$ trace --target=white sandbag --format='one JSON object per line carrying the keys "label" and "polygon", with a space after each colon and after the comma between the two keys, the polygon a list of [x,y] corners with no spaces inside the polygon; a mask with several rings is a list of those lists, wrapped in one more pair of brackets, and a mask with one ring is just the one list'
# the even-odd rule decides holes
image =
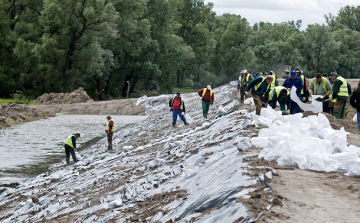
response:
{"label": "white sandbag", "polygon": [[75,150],[75,155],[78,161],[79,159],[79,161],[84,159],[82,157],[77,151],[76,151]]}
{"label": "white sandbag", "polygon": [[256,137],[251,139],[251,143],[253,146],[263,148],[268,146],[268,137]]}
{"label": "white sandbag", "polygon": [[358,158],[350,168],[350,169],[345,175],[352,177],[359,176],[360,176],[360,158]]}
{"label": "white sandbag", "polygon": [[186,120],[187,123],[189,124],[193,124],[194,122],[194,120],[187,112],[184,116]]}
{"label": "white sandbag", "polygon": [[356,152],[343,152],[341,153],[331,154],[330,157],[335,160],[336,160],[341,164],[339,170],[337,171],[345,173],[348,172],[353,165],[355,163],[359,156]]}
{"label": "white sandbag", "polygon": [[310,104],[314,105],[315,109],[316,110],[312,112],[316,113],[323,112],[323,102],[320,102],[314,99],[321,98],[322,100],[323,96],[321,95],[312,95],[312,103]]}
{"label": "white sandbag", "polygon": [[244,102],[244,104],[248,105],[252,104],[250,105],[255,105],[254,100],[251,96],[250,98],[247,98]]}
{"label": "white sandbag", "polygon": [[217,110],[217,113],[223,116],[227,114],[226,113],[225,109],[221,106],[219,106]]}
{"label": "white sandbag", "polygon": [[353,118],[353,121],[356,122],[357,122],[357,113],[356,113]]}
{"label": "white sandbag", "polygon": [[307,155],[306,158],[306,165],[305,169],[308,169],[318,171],[333,172],[338,170],[341,165],[342,164],[338,161],[329,156],[329,154],[321,153],[313,153],[315,154]]}

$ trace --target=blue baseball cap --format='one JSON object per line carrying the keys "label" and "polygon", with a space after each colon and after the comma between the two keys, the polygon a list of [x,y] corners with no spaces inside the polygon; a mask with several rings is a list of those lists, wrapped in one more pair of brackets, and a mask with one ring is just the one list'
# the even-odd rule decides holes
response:
{"label": "blue baseball cap", "polygon": [[296,77],[297,75],[296,71],[294,70],[292,70],[291,73],[291,77]]}

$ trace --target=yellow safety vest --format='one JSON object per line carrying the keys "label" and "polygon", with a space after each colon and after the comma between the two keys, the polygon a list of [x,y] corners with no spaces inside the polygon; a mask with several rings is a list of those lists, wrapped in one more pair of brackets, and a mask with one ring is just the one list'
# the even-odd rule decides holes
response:
{"label": "yellow safety vest", "polygon": [[[248,84],[249,80],[250,74],[247,74],[246,77],[246,81]],[[240,74],[239,79],[240,84],[241,83],[242,77]]]}
{"label": "yellow safety vest", "polygon": [[70,135],[70,137],[69,135],[64,143],[65,143],[65,144],[70,146],[70,147],[74,148],[72,141],[72,137],[75,136],[76,139],[76,136],[75,135]]}
{"label": "yellow safety vest", "polygon": [[[262,81],[256,85],[255,85],[254,89],[255,87],[255,91],[259,88],[262,83],[266,80],[266,77],[262,77]],[[270,88],[271,84],[269,84],[268,86],[267,84],[267,89],[265,90],[264,95],[266,91],[267,93],[267,90]]]}
{"label": "yellow safety vest", "polygon": [[271,84],[271,88],[272,90],[275,86],[276,76],[274,72],[272,75],[273,76],[273,80]]}
{"label": "yellow safety vest", "polygon": [[105,130],[108,131],[109,129],[109,125],[110,121],[113,121],[112,133],[113,132],[115,131],[115,123],[113,119],[112,119],[108,120],[108,121],[106,125]]}
{"label": "yellow safety vest", "polygon": [[[317,85],[316,78],[315,78],[311,81],[313,82],[314,90],[313,94],[316,94],[317,90]],[[327,91],[326,84],[326,78],[322,77],[322,82],[325,93],[327,93],[328,89]]]}
{"label": "yellow safety vest", "polygon": [[[282,89],[286,89],[285,87],[281,86],[276,86],[273,91],[272,89],[269,94],[269,101],[272,100],[274,93],[275,91],[278,99],[280,94],[280,93]],[[288,90],[287,93],[288,96],[290,94]]]}
{"label": "yellow safety vest", "polygon": [[[337,100],[338,99],[335,99],[331,100],[331,102],[335,103]],[[332,92],[329,96],[329,98],[332,98]],[[333,85],[335,84],[331,84],[332,89],[333,87]],[[334,83],[334,82],[333,81],[333,83]]]}
{"label": "yellow safety vest", "polygon": [[303,86],[301,92],[301,94],[304,94],[304,87],[306,83],[305,84],[305,79],[304,75],[300,75],[302,82]]}
{"label": "yellow safety vest", "polygon": [[[181,97],[180,108],[183,112],[183,100]],[[172,106],[175,99],[175,97],[173,97],[171,103]]]}
{"label": "yellow safety vest", "polygon": [[339,91],[337,95],[340,96],[344,96],[348,97],[349,96],[348,91],[347,82],[343,77],[339,76],[336,78],[342,81],[342,85],[340,87]]}
{"label": "yellow safety vest", "polygon": [[[205,88],[203,89],[202,98],[203,98],[206,92],[207,88]],[[210,98],[213,94],[213,92],[211,89],[210,92]]]}

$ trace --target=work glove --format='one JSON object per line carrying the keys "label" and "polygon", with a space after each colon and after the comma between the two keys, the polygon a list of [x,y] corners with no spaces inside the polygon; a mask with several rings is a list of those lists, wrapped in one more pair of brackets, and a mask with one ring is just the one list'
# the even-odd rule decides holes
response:
{"label": "work glove", "polygon": [[171,108],[170,111],[171,113],[173,110],[173,108]]}

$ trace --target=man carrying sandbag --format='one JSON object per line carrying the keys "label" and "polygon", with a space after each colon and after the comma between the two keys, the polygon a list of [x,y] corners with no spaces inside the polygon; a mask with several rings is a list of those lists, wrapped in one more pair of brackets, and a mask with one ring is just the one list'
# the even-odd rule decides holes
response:
{"label": "man carrying sandbag", "polygon": [[200,89],[198,92],[199,95],[202,99],[203,118],[207,118],[208,113],[210,106],[212,106],[214,102],[214,95],[210,85],[208,85],[207,88]]}
{"label": "man carrying sandbag", "polygon": [[286,113],[285,104],[289,110],[290,104],[290,94],[289,90],[282,86],[277,86],[269,92],[269,103],[272,108],[275,109],[278,101],[280,106],[280,110]]}
{"label": "man carrying sandbag", "polygon": [[270,91],[270,87],[272,82],[273,82],[273,76],[269,75],[265,77],[260,77],[256,78],[250,82],[247,86],[245,90],[247,92],[251,91],[251,96],[253,97],[256,108],[256,114],[259,115],[262,107],[266,107],[265,101],[265,97],[267,99]]}
{"label": "man carrying sandbag", "polygon": [[326,98],[326,101],[323,102],[323,112],[331,113],[328,105],[329,105],[329,96],[330,95],[332,94],[332,87],[330,82],[324,77],[322,77],[322,74],[318,73],[317,73],[315,78],[311,81],[309,89],[310,95],[310,96],[315,95],[322,95],[325,100]]}

